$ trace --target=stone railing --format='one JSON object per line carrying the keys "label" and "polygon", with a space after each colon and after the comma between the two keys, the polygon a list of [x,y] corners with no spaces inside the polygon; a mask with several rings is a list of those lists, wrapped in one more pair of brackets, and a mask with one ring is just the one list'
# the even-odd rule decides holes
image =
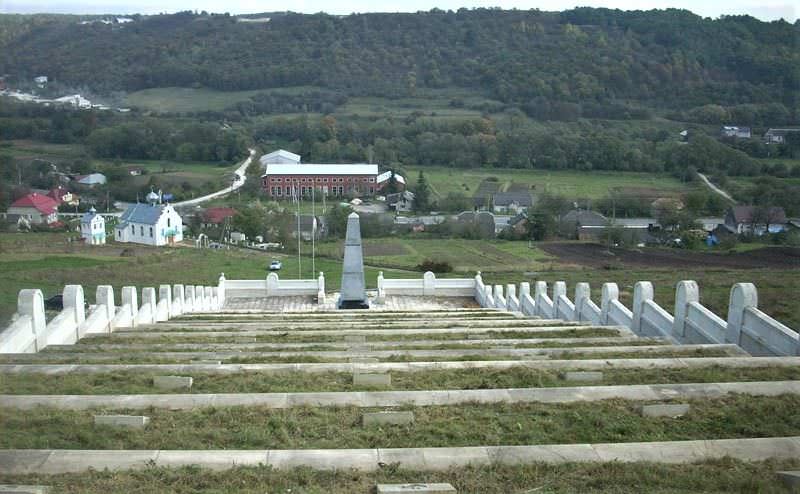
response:
{"label": "stone railing", "polygon": [[387,296],[463,297],[476,297],[476,280],[468,278],[437,279],[433,272],[424,272],[422,279],[386,279],[381,271],[378,276],[377,281],[378,297],[380,301]]}
{"label": "stone railing", "polygon": [[12,318],[11,324],[0,334],[0,353],[35,353],[50,345],[73,344],[85,336],[112,333],[115,329],[130,328],[166,321],[182,314],[201,312],[217,312],[223,307],[225,298],[225,279],[223,273],[220,277],[218,286],[160,285],[157,297],[155,287],[141,288],[141,306],[139,306],[136,286],[122,286],[120,307],[115,304],[114,289],[109,285],[101,285],[96,288],[95,299],[96,303],[87,310],[83,288],[79,285],[66,285],[62,293],[62,310],[47,323],[42,291],[37,289],[23,289],[18,296],[17,311]]}
{"label": "stone railing", "polygon": [[627,308],[619,299],[619,290],[616,283],[602,284],[600,306],[591,301],[589,283],[577,283],[574,290],[574,299],[568,299],[566,282],[558,281],[553,284],[550,297],[546,281],[535,282],[533,297],[528,283],[520,283],[518,299],[515,285],[506,285],[504,298],[502,285],[485,285],[479,272],[475,279],[474,297],[481,307],[514,311],[533,317],[583,322],[594,325],[623,326],[629,328],[637,335],[659,337],[678,344],[703,344],[707,343],[736,344],[753,356],[800,355],[800,337],[797,332],[757,309],[757,289],[752,283],[738,283],[731,288],[727,320],[721,318],[699,303],[699,287],[695,281],[682,281],[677,284],[673,315],[655,302],[652,282],[637,282],[634,287],[632,309]]}
{"label": "stone railing", "polygon": [[265,280],[222,280],[221,286],[227,299],[238,298],[253,298],[299,296],[316,296],[319,303],[325,303],[325,282],[324,273],[320,271],[318,279],[286,280],[281,280],[278,274],[273,272],[268,275]]}

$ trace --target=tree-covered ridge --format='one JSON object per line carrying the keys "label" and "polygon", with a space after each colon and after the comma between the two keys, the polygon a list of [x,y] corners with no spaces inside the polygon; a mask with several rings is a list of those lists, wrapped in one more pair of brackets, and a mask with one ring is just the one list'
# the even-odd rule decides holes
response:
{"label": "tree-covered ridge", "polygon": [[640,106],[687,109],[704,105],[781,104],[790,113],[796,112],[800,65],[800,24],[781,21],[765,23],[747,16],[705,19],[681,10],[623,12],[615,10],[583,8],[557,13],[487,9],[337,16],[326,15],[272,14],[268,23],[242,23],[227,15],[200,15],[187,12],[171,15],[137,17],[135,22],[123,25],[79,25],[74,18],[32,18],[24,29],[15,25],[15,35],[3,34],[10,22],[0,19],[0,39],[8,39],[0,55],[0,71],[25,80],[42,73],[59,82],[103,92],[170,86],[203,86],[225,90],[254,89],[305,85],[322,87],[351,95],[398,96],[412,94],[418,88],[462,87],[478,89],[501,101],[526,106],[526,111],[548,118],[575,111],[574,104],[621,102],[633,109]]}

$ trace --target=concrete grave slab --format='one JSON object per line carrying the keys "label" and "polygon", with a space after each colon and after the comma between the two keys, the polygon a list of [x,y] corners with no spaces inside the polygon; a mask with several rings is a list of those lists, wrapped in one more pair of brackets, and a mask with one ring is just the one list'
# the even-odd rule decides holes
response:
{"label": "concrete grave slab", "polygon": [[153,384],[155,388],[165,390],[186,390],[191,389],[193,382],[193,378],[184,376],[155,376],[153,380]]}
{"label": "concrete grave slab", "polygon": [[143,416],[117,415],[94,415],[94,425],[140,429],[145,428],[149,422],[149,417]]}
{"label": "concrete grave slab", "polygon": [[45,494],[51,491],[49,486],[33,485],[7,485],[3,484],[5,485],[0,485],[0,494]]}
{"label": "concrete grave slab", "polygon": [[[789,490],[794,493],[800,492],[800,471],[779,471],[775,473],[778,477]],[[4,492],[1,489],[0,492]]]}
{"label": "concrete grave slab", "polygon": [[383,387],[391,387],[391,375],[387,373],[354,373],[353,378],[353,384],[356,386]]}
{"label": "concrete grave slab", "polygon": [[377,363],[379,362],[379,358],[365,357],[354,357],[349,359],[350,363]]}
{"label": "concrete grave slab", "polygon": [[690,404],[656,404],[654,405],[646,405],[642,406],[640,411],[643,417],[662,417],[677,418],[686,415],[690,409]]}
{"label": "concrete grave slab", "polygon": [[404,425],[413,424],[415,420],[414,413],[410,411],[382,411],[380,412],[376,412],[364,413],[362,417],[362,423],[364,427],[368,427],[388,425]]}
{"label": "concrete grave slab", "polygon": [[378,484],[376,488],[376,494],[406,494],[410,493],[419,494],[448,493],[457,493],[456,489],[449,483],[413,483],[409,484]]}
{"label": "concrete grave slab", "polygon": [[603,373],[598,371],[575,371],[573,372],[567,372],[563,374],[563,379],[567,381],[579,381],[583,382],[598,381],[603,381]]}

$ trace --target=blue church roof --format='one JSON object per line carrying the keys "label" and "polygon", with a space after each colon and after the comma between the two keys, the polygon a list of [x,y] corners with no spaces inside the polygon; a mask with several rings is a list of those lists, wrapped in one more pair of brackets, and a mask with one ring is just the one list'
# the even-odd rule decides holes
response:
{"label": "blue church roof", "polygon": [[160,205],[138,204],[133,204],[123,213],[120,219],[122,223],[132,223],[154,225],[156,224],[162,212],[162,208]]}

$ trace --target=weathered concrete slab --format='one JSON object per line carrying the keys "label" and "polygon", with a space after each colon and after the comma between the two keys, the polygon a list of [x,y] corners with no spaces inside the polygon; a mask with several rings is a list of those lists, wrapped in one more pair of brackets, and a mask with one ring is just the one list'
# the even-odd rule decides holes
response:
{"label": "weathered concrete slab", "polygon": [[690,409],[690,405],[686,404],[657,404],[653,405],[648,405],[642,406],[640,411],[643,417],[662,417],[677,418],[686,415]]}
{"label": "weathered concrete slab", "polygon": [[41,485],[12,485],[2,484],[0,487],[0,494],[45,494],[50,492],[50,487]]}
{"label": "weathered concrete slab", "polygon": [[157,465],[190,465],[219,469],[233,467],[240,459],[248,464],[260,462],[279,470],[305,466],[314,469],[329,470],[356,469],[366,471],[377,471],[383,463],[400,463],[400,468],[437,471],[470,465],[481,466],[496,464],[517,465],[544,462],[554,464],[577,462],[630,462],[685,463],[728,457],[745,461],[763,461],[769,459],[796,459],[800,454],[800,436],[789,437],[625,443],[545,445],[527,446],[486,446],[439,448],[293,450],[257,450],[241,452],[218,450],[163,451],[139,450],[0,450],[0,474],[12,475],[29,473],[52,474],[84,471],[90,468],[115,470],[142,469],[153,463]]}
{"label": "weathered concrete slab", "polygon": [[153,385],[156,389],[169,390],[186,390],[191,389],[193,382],[193,378],[186,376],[155,376],[153,379]]}
{"label": "weathered concrete slab", "polygon": [[414,413],[410,411],[383,411],[379,412],[364,413],[362,417],[362,424],[364,427],[368,427],[388,425],[406,425],[414,423],[415,420]]}
{"label": "weathered concrete slab", "polygon": [[149,407],[171,409],[187,409],[217,406],[259,406],[278,409],[299,406],[319,407],[336,406],[375,407],[453,405],[468,403],[565,403],[621,399],[636,401],[649,401],[667,399],[714,399],[733,393],[755,396],[775,396],[783,394],[800,394],[800,381],[776,381],[772,382],[664,384],[648,385],[582,386],[575,387],[414,391],[371,391],[349,392],[200,394],[100,395],[0,395],[0,406],[21,409],[30,409],[40,406],[62,409],[81,410],[94,408],[141,409]]}
{"label": "weathered concrete slab", "polygon": [[95,425],[125,428],[142,429],[146,427],[149,422],[149,417],[143,416],[119,415],[94,415],[94,422]]}
{"label": "weathered concrete slab", "polygon": [[234,342],[237,343],[256,343],[257,339],[255,336],[238,336],[234,338]]}
{"label": "weathered concrete slab", "polygon": [[800,471],[777,471],[776,474],[783,484],[793,493],[800,492]]}
{"label": "weathered concrete slab", "polygon": [[[146,352],[133,352],[121,356],[119,352],[102,354],[70,352],[49,352],[37,354],[26,354],[0,355],[0,362],[36,363],[40,359],[64,358],[69,359],[80,359],[83,363],[98,362],[127,358],[134,359],[142,357],[150,359],[176,360],[181,361],[199,358],[218,358],[229,359],[236,358],[313,357],[321,359],[342,359],[354,354],[366,358],[389,358],[396,357],[419,358],[429,358],[490,357],[500,356],[534,360],[554,358],[567,354],[574,355],[588,355],[600,353],[630,354],[633,359],[656,352],[670,352],[691,354],[699,349],[717,349],[727,352],[732,345],[655,345],[600,347],[532,348],[495,347],[486,349],[404,349],[400,348],[378,350],[370,349],[368,344],[355,344],[344,350],[289,350],[267,351],[231,351],[187,352],[183,351],[169,352],[162,351]],[[444,345],[451,344],[443,339],[439,344]],[[410,340],[409,345],[415,344]]]}
{"label": "weathered concrete slab", "polygon": [[356,386],[379,387],[391,387],[391,375],[387,373],[382,373],[358,372],[353,374],[353,385]]}
{"label": "weathered concrete slab", "polygon": [[599,381],[603,381],[603,373],[596,371],[577,371],[575,372],[567,372],[563,374],[563,379],[567,381],[579,381],[584,382]]}
{"label": "weathered concrete slab", "polygon": [[450,483],[413,483],[411,484],[377,484],[376,489],[376,494],[407,494],[411,493],[416,494],[453,493],[458,492]]}
{"label": "weathered concrete slab", "polygon": [[347,343],[366,343],[366,336],[362,335],[348,335],[343,339]]}
{"label": "weathered concrete slab", "polygon": [[350,363],[360,364],[373,363],[378,363],[379,359],[378,358],[368,357],[353,357],[349,359]]}
{"label": "weathered concrete slab", "polygon": [[[677,358],[608,359],[465,361],[413,362],[384,362],[363,365],[373,372],[416,372],[437,369],[506,369],[519,366],[538,369],[561,370],[647,369],[700,368],[718,367],[735,368],[800,367],[800,356],[786,357],[725,357]],[[299,363],[277,364],[225,364],[219,365],[181,364],[0,364],[0,374],[22,374],[33,373],[56,374],[79,373],[103,373],[118,371],[188,373],[196,372],[225,374],[250,371],[267,372],[301,372],[308,373],[331,372],[351,372],[354,364],[346,363]]]}
{"label": "weathered concrete slab", "polygon": [[[171,351],[181,351],[188,352],[193,350],[206,352],[221,351],[235,351],[239,352],[260,349],[280,350],[287,349],[300,349],[323,346],[342,349],[352,346],[343,342],[336,342],[316,341],[318,342],[286,343],[267,342],[252,344],[220,343],[170,343],[132,344],[81,344],[78,348],[74,345],[49,345],[48,350],[62,353],[105,352],[116,350],[142,351],[149,350],[154,352]],[[456,345],[470,345],[501,344],[514,345],[518,348],[528,345],[532,346],[544,343],[553,344],[594,346],[602,345],[610,351],[617,345],[644,341],[654,344],[664,344],[665,342],[656,338],[622,337],[573,338],[489,339],[487,334],[487,339],[479,340],[430,340],[375,340],[368,343],[369,348],[403,347],[411,345],[418,346],[438,346],[444,343]],[[581,346],[572,346],[571,348],[581,348]],[[24,354],[29,356],[35,354]]]}
{"label": "weathered concrete slab", "polygon": [[192,360],[188,363],[193,364],[214,365],[221,365],[223,361],[219,360],[205,360],[201,359],[199,360]]}

